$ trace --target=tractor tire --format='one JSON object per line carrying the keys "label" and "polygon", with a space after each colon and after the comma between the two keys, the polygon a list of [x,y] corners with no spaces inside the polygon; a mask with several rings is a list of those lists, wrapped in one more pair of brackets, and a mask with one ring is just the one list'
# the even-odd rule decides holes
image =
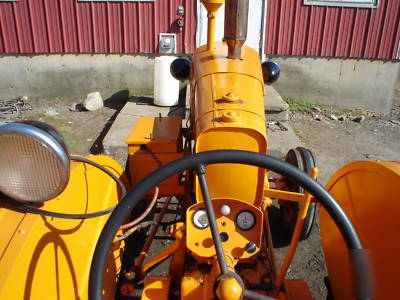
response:
{"label": "tractor tire", "polygon": [[[288,240],[290,241],[294,231],[300,207],[300,203],[291,201],[279,200],[280,210],[282,218],[282,224]],[[315,160],[313,154],[309,149],[302,147],[296,147],[298,148],[289,150],[286,156],[285,161],[295,166],[309,175],[310,170],[315,167]],[[307,214],[300,237],[301,241],[306,239],[310,236],[317,214],[317,205],[315,202],[311,202],[309,206]],[[304,189],[301,187],[289,181],[288,184],[288,190],[292,192],[304,193]]]}

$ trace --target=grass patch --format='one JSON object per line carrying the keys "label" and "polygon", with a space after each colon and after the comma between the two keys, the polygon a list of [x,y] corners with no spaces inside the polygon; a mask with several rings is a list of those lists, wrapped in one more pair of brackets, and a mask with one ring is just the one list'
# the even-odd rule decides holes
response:
{"label": "grass patch", "polygon": [[344,131],[345,135],[350,136],[352,136],[352,132],[350,130],[346,130]]}
{"label": "grass patch", "polygon": [[297,128],[293,126],[292,125],[293,131],[294,131],[296,135],[301,135],[301,131]]}
{"label": "grass patch", "polygon": [[38,113],[34,114],[20,117],[17,119],[24,120],[34,120],[41,121],[52,126],[57,129],[57,130],[62,136],[65,142],[70,153],[82,153],[87,152],[87,146],[84,141],[80,139],[83,138],[73,130],[78,128],[75,128],[73,123],[69,122],[66,120],[55,117],[45,115],[44,113]]}
{"label": "grass patch", "polygon": [[303,101],[298,101],[292,98],[287,98],[286,101],[290,106],[293,106],[305,108],[310,108],[314,105],[313,104]]}
{"label": "grass patch", "polygon": [[294,111],[306,112],[310,111],[311,107],[312,109],[313,104],[303,101],[299,101],[292,98],[286,98],[286,102],[289,104],[290,108],[291,111],[296,112]]}

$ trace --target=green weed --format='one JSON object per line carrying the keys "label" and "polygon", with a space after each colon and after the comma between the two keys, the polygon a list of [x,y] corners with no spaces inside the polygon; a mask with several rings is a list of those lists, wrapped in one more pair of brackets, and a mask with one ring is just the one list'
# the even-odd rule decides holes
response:
{"label": "green weed", "polygon": [[289,106],[293,106],[299,108],[310,108],[314,105],[313,104],[303,101],[299,101],[292,98],[287,98],[286,101],[289,105]]}

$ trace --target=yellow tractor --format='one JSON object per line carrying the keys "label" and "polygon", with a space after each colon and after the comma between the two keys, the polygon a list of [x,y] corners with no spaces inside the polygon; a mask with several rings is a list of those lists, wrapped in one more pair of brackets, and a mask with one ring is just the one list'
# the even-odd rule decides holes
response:
{"label": "yellow tractor", "polygon": [[[316,181],[318,173],[312,153],[307,149],[300,147],[290,150],[284,161],[269,156],[264,101],[264,84],[273,82],[279,76],[279,68],[272,62],[261,63],[257,52],[246,46],[248,0],[201,0],[208,12],[208,42],[196,50],[191,60],[179,57],[171,66],[171,72],[177,79],[188,79],[190,83],[190,115],[183,129],[181,117],[143,117],[138,120],[126,140],[128,151],[126,171],[111,158],[104,156],[84,157],[69,155],[60,135],[51,126],[35,121],[10,123],[0,127],[0,218],[2,226],[0,233],[0,299],[130,299],[134,296],[145,299],[313,299],[305,280],[284,278],[300,241],[309,237],[319,206],[322,239],[332,299],[398,299],[396,285],[399,278],[400,263],[396,256],[400,248],[397,230],[399,224],[400,162],[361,161],[348,164],[335,173],[325,188]],[[287,237],[289,249],[279,269],[273,252],[277,232],[271,232],[271,226]],[[172,243],[154,255],[149,252],[159,227],[165,227]],[[225,1],[225,33],[223,42],[214,42],[216,12]],[[149,273],[165,260],[169,263],[167,273],[155,276]],[[275,198],[279,204],[280,219],[272,218],[270,210]],[[158,204],[162,205],[157,215],[150,219]],[[165,220],[168,211],[177,217]]]}

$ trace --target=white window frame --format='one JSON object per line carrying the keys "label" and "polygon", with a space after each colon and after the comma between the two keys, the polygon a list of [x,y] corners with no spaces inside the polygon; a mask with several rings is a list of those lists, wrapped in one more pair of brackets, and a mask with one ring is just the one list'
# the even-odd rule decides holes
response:
{"label": "white window frame", "polygon": [[327,6],[346,7],[367,8],[377,8],[379,5],[379,0],[304,0],[304,5],[319,6]]}

